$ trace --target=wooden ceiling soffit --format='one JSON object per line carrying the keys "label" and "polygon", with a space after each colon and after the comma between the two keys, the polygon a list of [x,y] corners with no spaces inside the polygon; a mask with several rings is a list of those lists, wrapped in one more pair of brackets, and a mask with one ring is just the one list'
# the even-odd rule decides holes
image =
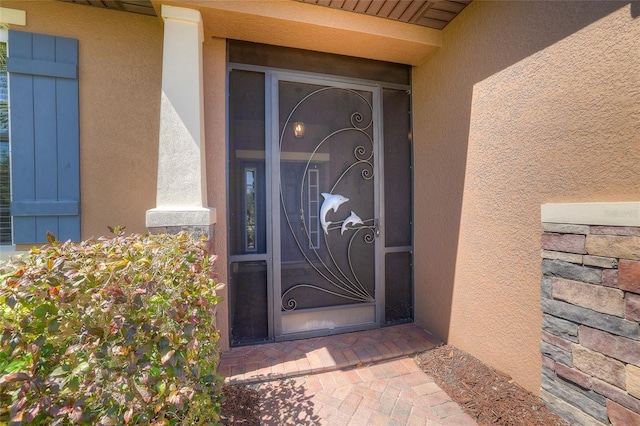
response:
{"label": "wooden ceiling soffit", "polygon": [[459,14],[472,0],[436,0],[432,1],[424,0],[297,0],[302,2],[322,6],[389,19],[441,30]]}
{"label": "wooden ceiling soffit", "polygon": [[[442,29],[458,15],[472,0],[296,0],[302,2],[357,13],[384,18],[435,29]],[[58,0],[66,2],[148,15],[157,16],[150,0]]]}
{"label": "wooden ceiling soffit", "polygon": [[66,2],[85,5],[107,9],[116,10],[153,16],[157,16],[157,15],[152,5],[150,0],[58,0]]}

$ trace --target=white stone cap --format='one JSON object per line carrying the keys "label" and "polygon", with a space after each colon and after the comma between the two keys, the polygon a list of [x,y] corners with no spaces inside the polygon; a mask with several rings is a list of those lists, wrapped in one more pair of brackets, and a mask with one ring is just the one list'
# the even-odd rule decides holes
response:
{"label": "white stone cap", "polygon": [[162,4],[161,7],[161,14],[162,18],[167,19],[173,19],[192,22],[201,23],[202,19],[201,14],[199,10]]}
{"label": "white stone cap", "polygon": [[25,26],[26,24],[26,11],[22,10],[8,8],[4,7],[0,7],[0,24],[5,24]]}
{"label": "white stone cap", "polygon": [[543,222],[611,226],[640,226],[640,202],[595,202],[593,203],[571,203],[545,204],[541,205],[541,221]]}
{"label": "white stone cap", "polygon": [[155,227],[176,226],[208,226],[216,223],[216,208],[194,207],[179,208],[171,207],[149,209],[146,213],[146,226],[149,228]]}

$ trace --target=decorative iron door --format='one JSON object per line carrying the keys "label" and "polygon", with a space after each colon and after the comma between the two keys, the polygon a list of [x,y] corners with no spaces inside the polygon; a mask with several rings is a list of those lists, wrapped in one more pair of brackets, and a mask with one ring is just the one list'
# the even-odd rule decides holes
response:
{"label": "decorative iron door", "polygon": [[279,228],[279,233],[274,233],[274,311],[276,338],[294,337],[369,327],[379,323],[379,308],[376,304],[377,277],[380,273],[376,269],[379,201],[377,196],[378,120],[376,107],[379,95],[375,87],[349,85],[281,76],[272,82],[273,106],[278,111],[273,120],[273,192],[279,196],[273,199],[275,229]]}

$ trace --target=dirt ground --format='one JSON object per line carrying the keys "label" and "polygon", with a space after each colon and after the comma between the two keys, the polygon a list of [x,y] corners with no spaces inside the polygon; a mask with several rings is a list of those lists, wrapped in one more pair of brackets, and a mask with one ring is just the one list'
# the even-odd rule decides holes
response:
{"label": "dirt ground", "polygon": [[[482,426],[489,425],[564,426],[569,425],[548,410],[540,399],[517,385],[508,377],[500,374],[473,357],[451,346],[442,346],[419,354],[414,359],[423,371],[434,378],[438,386],[442,389]],[[225,399],[222,405],[222,424],[250,426],[260,425],[260,394],[248,386],[224,386],[223,393]]]}

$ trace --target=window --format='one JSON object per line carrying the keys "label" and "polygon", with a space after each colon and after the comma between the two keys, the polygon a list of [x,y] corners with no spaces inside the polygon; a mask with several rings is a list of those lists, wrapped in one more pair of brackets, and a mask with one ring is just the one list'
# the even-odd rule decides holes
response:
{"label": "window", "polygon": [[308,172],[308,186],[309,202],[308,211],[309,217],[308,221],[309,231],[309,249],[316,249],[320,248],[319,214],[320,205],[319,178],[319,169],[310,169]]}
{"label": "window", "polygon": [[244,200],[245,208],[245,252],[256,252],[256,180],[257,170],[253,167],[245,168],[245,202]]}
{"label": "window", "polygon": [[239,71],[229,74],[229,90],[232,95],[229,105],[229,176],[230,182],[229,199],[230,251],[231,255],[253,255],[266,254],[267,227],[266,218],[266,184],[265,109],[265,79],[263,73]]}
{"label": "window", "polygon": [[[10,211],[10,179],[9,134],[8,99],[8,84],[6,63],[7,53],[6,37],[0,41],[0,245],[12,244],[12,231]],[[3,37],[7,33],[3,31]]]}

